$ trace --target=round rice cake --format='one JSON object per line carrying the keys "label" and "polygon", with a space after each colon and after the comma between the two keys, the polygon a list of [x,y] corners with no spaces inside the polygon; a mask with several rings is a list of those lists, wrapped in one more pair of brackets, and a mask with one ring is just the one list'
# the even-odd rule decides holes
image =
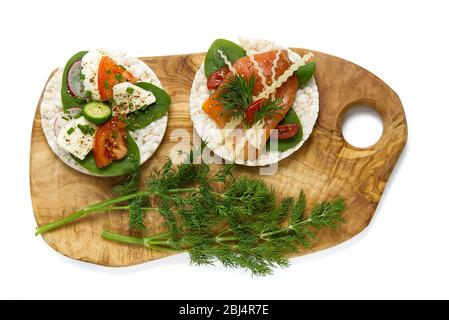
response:
{"label": "round rice cake", "polygon": [[[227,161],[234,162],[241,165],[252,166],[263,166],[275,163],[289,156],[300,148],[308,138],[312,131],[318,116],[319,108],[319,93],[314,77],[305,85],[297,90],[294,103],[292,107],[295,111],[300,119],[303,132],[303,136],[300,142],[294,146],[282,152],[278,151],[273,151],[263,152],[256,160],[251,160],[235,159],[233,151],[226,147],[222,140],[222,130],[210,116],[202,109],[202,105],[205,100],[209,98],[210,92],[207,87],[207,80],[204,69],[204,61],[196,74],[192,85],[190,97],[190,114],[195,130],[202,140],[207,141],[207,146],[217,155]],[[273,50],[287,50],[289,58],[293,63],[303,57],[289,49],[267,40],[253,39],[240,39],[236,43],[245,49],[249,54],[255,54]]]}
{"label": "round rice cake", "polygon": [[[48,143],[53,152],[66,164],[77,171],[90,175],[99,176],[83,167],[77,163],[70,153],[66,151],[57,144],[57,133],[64,124],[62,118],[65,115],[61,98],[61,89],[63,73],[63,67],[57,69],[46,85],[40,107],[41,119],[41,124]],[[152,156],[162,141],[167,126],[168,114],[151,123],[147,127],[134,131],[130,131],[130,134],[138,146],[140,153],[140,164],[142,164]],[[154,71],[146,64],[137,58],[130,57],[120,52],[95,49],[103,52],[120,65],[124,67],[142,82],[147,82],[163,89],[160,81]]]}

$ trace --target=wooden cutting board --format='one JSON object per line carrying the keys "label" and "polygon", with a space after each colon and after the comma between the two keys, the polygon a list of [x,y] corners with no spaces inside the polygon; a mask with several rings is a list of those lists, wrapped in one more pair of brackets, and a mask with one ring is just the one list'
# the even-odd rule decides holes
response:
{"label": "wooden cutting board", "polygon": [[[283,196],[296,196],[300,189],[304,189],[310,206],[314,203],[340,195],[346,199],[348,208],[343,215],[347,222],[338,228],[319,232],[320,241],[307,251],[301,251],[298,255],[331,247],[347,240],[359,233],[370,223],[390,175],[405,145],[407,137],[407,126],[403,107],[397,94],[375,75],[352,63],[324,53],[314,52],[317,66],[315,75],[320,95],[320,113],[312,135],[301,149],[280,163],[276,175],[262,177]],[[32,201],[35,218],[39,226],[61,218],[86,205],[112,197],[111,187],[120,182],[123,178],[98,178],[82,174],[65,165],[49,148],[41,128],[40,101],[33,122],[30,156],[30,184]],[[104,241],[99,235],[103,229],[128,234],[126,212],[97,213],[71,224],[43,235],[46,242],[54,249],[62,254],[75,259],[107,266],[127,266],[160,258],[169,255],[140,247]],[[167,131],[164,140],[154,156],[143,165],[143,176],[154,167],[159,167],[178,141],[170,141],[170,133],[177,128],[187,129],[192,133],[192,125],[189,114],[189,96],[193,77],[205,57],[205,53],[184,55],[142,58],[157,74],[165,89],[172,98]],[[346,110],[356,104],[370,105],[380,113],[384,127],[383,135],[375,145],[363,149],[351,146],[342,138],[341,121]],[[163,220],[155,214],[148,214],[147,224],[154,233],[164,230]],[[258,175],[258,168],[238,167],[238,174]],[[294,49],[302,55],[308,51],[301,49]]]}

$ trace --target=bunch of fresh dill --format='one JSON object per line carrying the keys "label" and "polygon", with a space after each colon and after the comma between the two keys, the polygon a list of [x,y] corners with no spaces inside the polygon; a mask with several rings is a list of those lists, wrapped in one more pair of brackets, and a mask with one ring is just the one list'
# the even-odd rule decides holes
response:
{"label": "bunch of fresh dill", "polygon": [[223,105],[223,113],[233,118],[244,117],[245,112],[247,108],[251,103],[253,98],[253,94],[254,86],[256,82],[256,76],[251,76],[248,80],[242,76],[237,74],[232,76],[220,87],[218,96],[216,100]]}
{"label": "bunch of fresh dill", "polygon": [[[159,170],[155,170],[146,181],[145,188],[138,192],[139,173],[131,174],[122,185],[114,189],[120,196],[84,208],[65,218],[37,229],[36,234],[41,234],[92,213],[100,211],[125,210],[129,211],[129,223],[130,229],[145,231],[144,217],[146,212],[153,211],[159,213],[165,220],[168,230],[163,233],[142,237],[115,234],[108,231],[102,231],[102,237],[112,241],[145,246],[151,249],[160,251],[189,252],[192,264],[212,264],[219,260],[225,267],[249,269],[254,275],[266,275],[271,273],[274,267],[287,267],[289,262],[285,254],[298,251],[300,246],[308,248],[315,237],[317,228],[334,227],[343,220],[341,214],[346,205],[342,198],[316,205],[308,216],[305,212],[306,207],[305,196],[302,190],[297,198],[287,197],[278,200],[274,189],[270,188],[263,180],[244,176],[233,177],[233,165],[224,165],[215,175],[210,174],[210,165],[185,163],[175,166],[169,161]],[[159,204],[156,208],[148,206],[155,201]],[[220,183],[223,191],[217,192]]]}
{"label": "bunch of fresh dill", "polygon": [[253,119],[247,119],[245,115],[248,108],[253,102],[253,94],[256,78],[254,75],[247,79],[239,74],[231,76],[220,88],[216,99],[223,107],[222,114],[230,117],[231,118],[242,118],[246,127],[250,127],[255,124],[275,115],[280,115],[280,112],[283,108],[283,103],[282,99],[265,99],[261,101],[258,109],[254,112]]}

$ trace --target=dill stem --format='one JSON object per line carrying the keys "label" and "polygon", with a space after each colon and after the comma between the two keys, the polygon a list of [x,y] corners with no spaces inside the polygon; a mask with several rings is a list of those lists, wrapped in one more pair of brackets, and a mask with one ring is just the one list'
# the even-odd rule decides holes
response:
{"label": "dill stem", "polygon": [[239,240],[239,238],[234,236],[230,236],[226,237],[216,237],[216,241],[218,242],[235,241]]}
{"label": "dill stem", "polygon": [[309,218],[307,219],[302,221],[298,223],[289,225],[284,228],[275,231],[263,233],[260,236],[260,238],[264,239],[268,237],[282,233],[286,233],[298,226],[305,225],[309,223],[311,219]]}
{"label": "dill stem", "polygon": [[215,238],[217,239],[224,235],[225,234],[232,232],[230,229],[226,229],[224,230],[217,235],[216,236]]}
{"label": "dill stem", "polygon": [[[128,205],[126,206],[118,206],[110,207],[102,209],[100,210],[102,211],[106,211],[123,210],[127,210],[131,207]],[[147,211],[159,211],[159,208],[157,207],[141,207],[142,210]]]}
{"label": "dill stem", "polygon": [[103,230],[101,234],[101,235],[104,239],[116,241],[129,244],[145,245],[145,243],[144,238],[140,238],[122,235],[121,234],[117,234],[107,231]]}
{"label": "dill stem", "polygon": [[171,235],[171,233],[169,232],[165,232],[157,234],[150,236],[143,238],[145,239],[150,240],[161,239],[159,238],[170,237]]}
{"label": "dill stem", "polygon": [[171,193],[175,193],[192,192],[198,192],[201,190],[198,188],[178,188],[176,189],[168,189],[167,192]]}
{"label": "dill stem", "polygon": [[172,252],[170,253],[177,252],[182,252],[185,250],[180,249],[176,249],[172,247],[164,247],[157,245],[149,245],[148,247],[157,251],[162,252]]}
{"label": "dill stem", "polygon": [[44,226],[40,227],[36,230],[35,235],[39,235],[66,224],[97,211],[104,211],[105,208],[110,206],[116,203],[125,201],[133,199],[138,197],[150,195],[149,189],[144,191],[138,192],[130,195],[122,196],[114,198],[91,205],[84,208],[66,217],[56,221],[50,223]]}
{"label": "dill stem", "polygon": [[[148,196],[152,194],[152,190],[145,190],[133,194],[122,196],[117,197],[88,206],[68,216],[50,223],[41,227],[37,228],[35,234],[36,236],[47,232],[54,229],[61,227],[61,226],[79,219],[92,213],[101,211],[105,211],[109,210],[108,207],[112,210],[121,210],[120,207],[112,207],[111,206],[117,203],[135,199],[135,198]],[[197,192],[200,190],[197,188],[178,188],[174,189],[169,189],[166,191],[170,193],[191,192]],[[126,206],[121,207],[121,208],[125,209]],[[146,209],[150,212],[149,208]]]}
{"label": "dill stem", "polygon": [[211,191],[212,194],[222,198],[225,198],[225,195],[221,193],[213,191]]}
{"label": "dill stem", "polygon": [[268,237],[282,233],[285,233],[289,231],[290,230],[290,226],[288,226],[288,227],[280,229],[275,231],[262,233],[260,234],[260,238],[266,240]]}
{"label": "dill stem", "polygon": [[154,249],[158,251],[169,252],[173,252],[184,251],[181,249],[177,249],[173,247],[170,243],[170,239],[160,240],[156,239],[171,235],[167,232],[161,233],[150,237],[140,238],[118,234],[109,231],[103,230],[101,234],[102,237],[107,240],[114,241],[127,244],[138,245],[142,245]]}

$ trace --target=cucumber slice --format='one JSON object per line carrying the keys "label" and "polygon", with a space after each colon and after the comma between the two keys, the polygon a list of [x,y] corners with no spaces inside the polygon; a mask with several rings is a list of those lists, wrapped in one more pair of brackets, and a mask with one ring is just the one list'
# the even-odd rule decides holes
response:
{"label": "cucumber slice", "polygon": [[86,119],[91,122],[98,125],[102,124],[108,121],[112,116],[112,109],[107,105],[101,102],[91,102],[86,104],[83,108],[83,114]]}

